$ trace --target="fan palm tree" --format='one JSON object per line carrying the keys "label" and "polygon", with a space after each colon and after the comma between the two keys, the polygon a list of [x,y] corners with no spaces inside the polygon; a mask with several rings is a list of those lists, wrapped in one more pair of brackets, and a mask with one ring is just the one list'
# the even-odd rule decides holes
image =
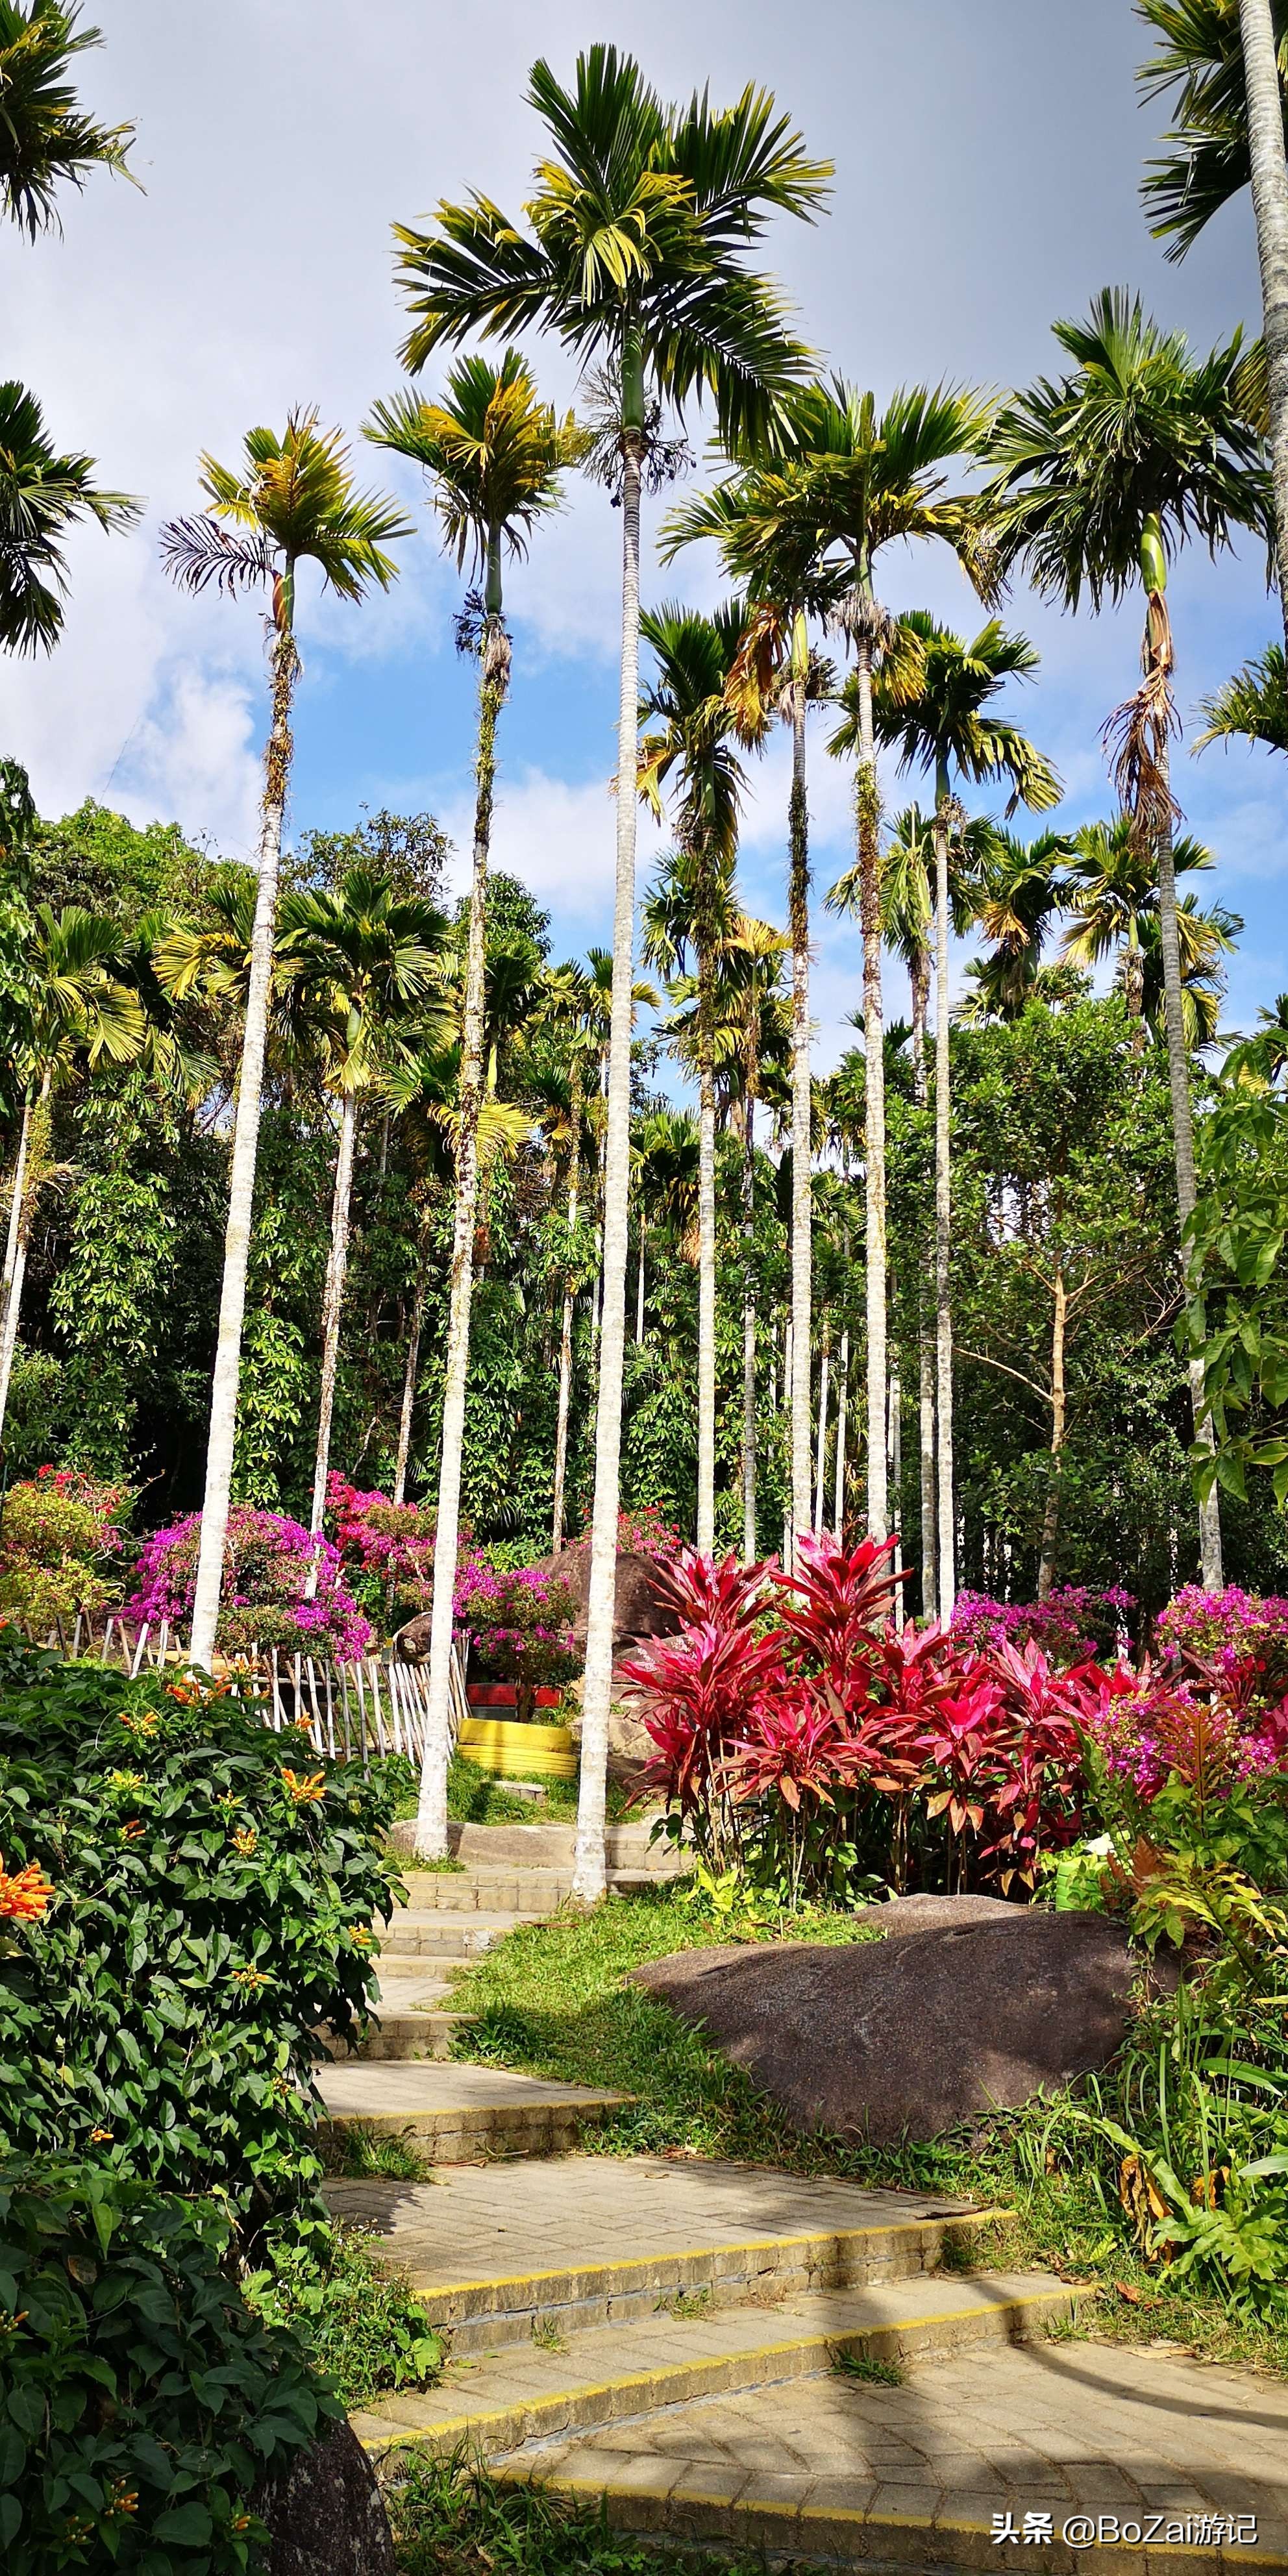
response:
{"label": "fan palm tree", "polygon": [[[864,1020],[873,1037],[866,1097],[866,1304],[869,1419],[884,1419],[886,1397],[885,1127],[882,1047],[879,801],[871,717],[873,663],[894,641],[899,631],[876,595],[876,559],[891,542],[935,538],[949,542],[968,566],[977,566],[980,552],[973,506],[945,493],[943,467],[979,448],[992,414],[978,397],[949,386],[900,390],[879,415],[874,397],[835,377],[793,396],[777,441],[791,470],[762,481],[760,511],[743,529],[748,578],[754,586],[772,574],[794,596],[806,597],[850,637],[856,660],[858,907],[864,946]],[[874,1535],[885,1537],[888,1517],[885,1442],[868,1441],[868,1523]]]}
{"label": "fan palm tree", "polygon": [[[78,520],[90,518],[106,531],[131,525],[137,518],[141,504],[131,496],[99,489],[93,482],[94,459],[80,453],[59,454],[47,435],[39,402],[17,381],[0,384],[0,647],[23,655],[52,650],[62,634],[68,585],[65,556],[66,536]],[[3,129],[3,94],[0,90],[0,134]]]}
{"label": "fan palm tree", "polygon": [[662,788],[669,776],[676,777],[677,856],[644,911],[646,962],[673,978],[692,948],[696,967],[700,1153],[697,1496],[697,1547],[710,1554],[715,1544],[716,1347],[715,1077],[715,988],[719,950],[728,945],[737,917],[731,891],[744,772],[733,745],[734,724],[726,688],[744,633],[744,607],[736,598],[707,617],[670,603],[641,617],[641,632],[655,659],[655,677],[641,694],[640,792],[657,815],[663,814]]}
{"label": "fan palm tree", "polygon": [[1215,740],[1242,737],[1278,751],[1288,751],[1288,666],[1283,647],[1272,643],[1261,656],[1250,660],[1219,690],[1200,703],[1200,712],[1206,721],[1204,730],[1193,747],[1199,752]]}
{"label": "fan palm tree", "polygon": [[[322,1015],[330,1038],[329,1085],[339,1093],[340,1109],[329,1249],[323,1296],[319,1414],[310,1526],[315,1535],[323,1524],[350,1229],[350,1217],[359,1099],[378,1077],[388,1050],[416,1028],[418,1038],[432,1042],[434,1013],[426,1010],[446,921],[431,905],[397,901],[390,880],[367,867],[349,868],[336,889],[288,894],[281,908],[279,953],[299,978]],[[446,1011],[440,1001],[437,1015],[447,1035]]]}
{"label": "fan palm tree", "polygon": [[313,410],[292,412],[283,437],[262,426],[247,433],[242,467],[232,470],[203,455],[201,483],[210,510],[172,522],[163,532],[163,558],[177,583],[198,595],[210,586],[230,596],[267,584],[272,599],[271,722],[266,752],[256,899],[235,1123],[191,1648],[193,1662],[208,1667],[214,1650],[232,1476],[245,1295],[274,946],[282,827],[291,758],[290,714],[299,664],[293,634],[298,565],[316,563],[325,585],[347,600],[358,601],[374,582],[387,589],[398,569],[385,548],[413,531],[393,502],[355,489],[340,432],[320,433]]}
{"label": "fan palm tree", "polygon": [[441,342],[530,329],[553,330],[582,361],[601,365],[606,417],[599,460],[622,505],[623,566],[611,1079],[605,1158],[604,1292],[575,1892],[590,1901],[604,1894],[603,1830],[614,1623],[628,1228],[631,998],[636,828],[640,494],[646,471],[667,468],[658,439],[663,406],[709,395],[722,435],[757,435],[807,358],[787,327],[781,295],[746,264],[775,212],[812,219],[824,197],[829,165],[813,162],[768,95],[749,88],[732,108],[713,113],[704,93],[684,108],[666,107],[630,57],[599,44],[580,57],[570,90],[539,60],[527,93],[550,138],[520,228],[484,195],[440,206],[433,231],[399,228],[401,282],[414,318],[404,357],[414,372]]}
{"label": "fan palm tree", "polygon": [[58,225],[56,190],[65,183],[83,189],[92,170],[100,167],[130,178],[126,157],[135,129],[131,123],[109,128],[98,124],[82,109],[68,75],[75,57],[102,44],[100,29],[80,25],[80,0],[0,0],[0,201],[6,214],[32,239]]}
{"label": "fan palm tree", "polygon": [[[911,612],[901,620],[905,644],[892,661],[893,681],[888,691],[880,674],[874,687],[873,720],[876,740],[897,750],[902,770],[918,768],[935,779],[934,841],[936,950],[936,1228],[935,1232],[937,1569],[936,1602],[939,1619],[948,1621],[956,1598],[952,1394],[950,1042],[949,1024],[950,839],[965,822],[954,796],[954,777],[976,784],[1005,780],[1012,790],[1012,800],[1039,812],[1059,802],[1061,787],[1050,765],[1013,723],[988,710],[1008,681],[1032,676],[1039,658],[1025,638],[1007,633],[994,619],[968,645],[924,612]],[[857,748],[857,711],[851,707],[834,741],[842,751]],[[913,653],[920,655],[920,678],[909,677]]]}
{"label": "fan palm tree", "polygon": [[810,649],[808,596],[802,584],[800,550],[794,546],[789,559],[768,542],[787,488],[799,481],[801,469],[787,460],[781,467],[751,463],[728,481],[670,513],[662,531],[661,554],[669,563],[685,544],[711,537],[719,547],[725,574],[745,587],[750,616],[744,646],[730,676],[730,698],[742,740],[761,746],[775,717],[791,727],[792,753],[788,814],[787,914],[792,953],[791,1174],[791,1309],[789,1421],[791,1528],[799,1535],[811,1529],[812,1320],[813,1200],[811,1148],[811,1071],[808,805],[806,791],[806,719],[808,706],[832,697],[832,669]]}
{"label": "fan palm tree", "polygon": [[14,1059],[21,1084],[22,1110],[10,1197],[0,1309],[0,1434],[2,1438],[18,1330],[27,1256],[48,1150],[51,1094],[84,1062],[91,1071],[101,1064],[124,1064],[140,1054],[146,1037],[146,1014],[121,969],[122,926],[71,905],[56,915],[43,903],[35,909],[28,944],[21,1019],[15,1032]]}
{"label": "fan palm tree", "polygon": [[1138,13],[1161,39],[1161,47],[1137,75],[1146,98],[1175,97],[1167,155],[1149,165],[1142,191],[1155,237],[1167,241],[1169,258],[1181,260],[1217,212],[1251,186],[1263,300],[1264,340],[1246,371],[1245,396],[1254,415],[1263,414],[1269,441],[1275,494],[1274,536],[1281,602],[1288,620],[1288,22],[1283,0],[1137,0]]}
{"label": "fan palm tree", "polygon": [[[1243,359],[1240,333],[1204,358],[1193,359],[1183,334],[1162,332],[1144,313],[1140,299],[1107,289],[1095,302],[1087,322],[1060,322],[1054,332],[1073,369],[1057,382],[1042,379],[1002,412],[994,434],[990,494],[995,538],[1003,565],[1022,564],[1039,590],[1075,611],[1085,588],[1097,610],[1106,596],[1116,603],[1140,582],[1146,606],[1141,689],[1110,721],[1118,793],[1157,869],[1178,1200],[1183,1238],[1196,1200],[1193,1131],[1184,1030],[1172,834],[1177,809],[1169,786],[1170,742],[1178,727],[1171,690],[1175,651],[1165,595],[1169,560],[1189,539],[1201,539],[1214,557],[1238,530],[1268,531],[1272,500],[1257,435],[1247,423],[1239,382]],[[1203,1582],[1218,1589],[1221,1579],[1220,1519],[1214,1483],[1199,1505]],[[1212,1436],[1198,1358],[1190,1362],[1196,1441],[1210,1453]],[[1195,1351],[1201,1342],[1197,1284],[1186,1278]]]}
{"label": "fan palm tree", "polygon": [[508,349],[498,367],[481,357],[466,357],[450,372],[443,402],[430,404],[408,391],[375,407],[365,433],[376,442],[418,462],[426,472],[446,547],[483,587],[470,590],[457,633],[462,649],[478,651],[479,711],[475,767],[476,799],[461,1077],[462,1091],[428,1680],[428,1706],[417,1849],[426,1858],[447,1854],[447,1775],[451,1746],[450,1670],[478,1188],[476,1132],[483,1091],[483,1009],[488,870],[494,793],[496,728],[510,682],[511,643],[503,618],[502,555],[524,556],[537,525],[559,504],[562,469],[579,458],[584,443],[571,413],[562,420],[539,397],[528,366],[518,350]]}

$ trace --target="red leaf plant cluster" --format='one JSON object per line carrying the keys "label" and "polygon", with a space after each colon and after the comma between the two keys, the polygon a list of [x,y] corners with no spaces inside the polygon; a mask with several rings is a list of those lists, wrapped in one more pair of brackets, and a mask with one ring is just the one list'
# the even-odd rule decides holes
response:
{"label": "red leaf plant cluster", "polygon": [[[718,1866],[763,1864],[768,1851],[795,1888],[836,1883],[832,1859],[838,1844],[871,1849],[896,1887],[907,1883],[911,1827],[945,1819],[948,1884],[961,1887],[972,1877],[1033,1885],[1043,1852],[1064,1847],[1080,1830],[1080,1733],[1094,1727],[1108,1698],[1133,1680],[1090,1663],[1061,1670],[1033,1642],[976,1647],[932,1625],[921,1631],[895,1623],[894,1539],[848,1550],[824,1535],[801,1540],[798,1571],[789,1577],[773,1560],[749,1569],[682,1551],[662,1578],[684,1619],[679,1634],[646,1645],[623,1668],[656,1749],[645,1780],[687,1824],[703,1857]],[[925,1857],[934,1876],[946,1874],[942,1831]]]}

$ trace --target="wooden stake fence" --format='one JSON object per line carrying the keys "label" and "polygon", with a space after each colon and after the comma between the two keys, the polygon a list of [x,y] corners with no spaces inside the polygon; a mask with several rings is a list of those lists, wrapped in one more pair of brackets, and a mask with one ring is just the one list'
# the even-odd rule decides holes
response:
{"label": "wooden stake fence", "polygon": [[[361,1760],[365,1770],[373,1759],[400,1754],[418,1766],[423,1758],[428,1716],[428,1675],[424,1669],[390,1656],[334,1661],[301,1652],[286,1654],[275,1647],[232,1665],[227,1678],[231,1693],[259,1704],[266,1726],[306,1733],[313,1752],[326,1759]],[[137,1624],[110,1614],[97,1638],[93,1620],[81,1612],[69,1641],[60,1621],[46,1638],[31,1640],[65,1656],[117,1667],[134,1679],[143,1669],[180,1671],[188,1666],[188,1652],[166,1622]],[[468,1712],[460,1650],[454,1643],[450,1671],[452,1741]]]}

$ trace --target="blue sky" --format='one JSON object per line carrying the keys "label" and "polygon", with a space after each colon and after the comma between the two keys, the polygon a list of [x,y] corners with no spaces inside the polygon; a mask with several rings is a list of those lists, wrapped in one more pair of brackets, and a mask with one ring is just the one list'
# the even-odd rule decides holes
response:
{"label": "blue sky", "polygon": [[[1128,284],[1203,347],[1259,314],[1250,208],[1232,207],[1179,270],[1148,239],[1135,190],[1160,119],[1137,105],[1131,74],[1145,43],[1126,0],[970,0],[817,0],[807,18],[752,0],[735,12],[704,0],[601,7],[474,0],[468,14],[417,0],[225,0],[218,13],[177,9],[171,0],[95,0],[106,43],[82,77],[100,113],[137,120],[139,192],[101,178],[67,207],[64,240],[3,247],[11,365],[42,393],[54,433],[97,454],[105,480],[148,497],[137,535],[77,541],[68,639],[53,663],[7,672],[7,746],[26,758],[46,812],[94,794],[142,819],[170,814],[232,854],[252,850],[263,693],[261,633],[252,608],[182,600],[163,581],[155,547],[159,522],[194,503],[199,449],[233,458],[245,427],[308,400],[351,432],[399,376],[388,226],[474,184],[519,206],[540,131],[522,97],[536,41],[560,71],[596,36],[631,46],[668,92],[708,79],[717,100],[763,81],[837,170],[832,214],[815,229],[784,226],[770,252],[825,360],[884,397],[897,383],[946,377],[1001,387],[1057,364],[1048,326],[1108,283]],[[509,583],[516,671],[503,734],[495,851],[548,905],[560,954],[609,936],[619,523],[601,491],[578,485],[563,516]],[[292,825],[345,826],[363,805],[432,806],[463,845],[470,813],[471,677],[450,646],[458,579],[440,556],[413,477],[368,450],[371,479],[397,482],[421,524],[395,593],[360,610],[306,597]],[[1208,839],[1221,864],[1205,888],[1246,917],[1226,1016],[1239,1026],[1288,981],[1283,882],[1287,776],[1265,754],[1212,752],[1177,766],[1187,827]],[[1109,810],[1098,728],[1136,674],[1138,615],[1062,618],[1018,589],[1004,613],[1039,644],[1043,670],[1014,708],[1066,779],[1069,824]],[[1181,564],[1171,589],[1183,713],[1275,632],[1259,554]],[[758,766],[744,840],[744,899],[781,919],[786,743]],[[858,989],[857,934],[819,911],[815,994],[821,1064],[835,1060]],[[954,567],[926,553],[888,562],[882,583],[891,606],[927,605],[969,632],[980,616]],[[810,752],[814,848],[821,887],[848,859],[848,778],[825,754],[820,727]],[[717,596],[717,571],[699,558],[645,581],[645,595]],[[560,351],[538,342],[531,354],[553,398],[576,390]],[[641,885],[659,842],[641,831]],[[887,778],[890,809],[909,791]]]}

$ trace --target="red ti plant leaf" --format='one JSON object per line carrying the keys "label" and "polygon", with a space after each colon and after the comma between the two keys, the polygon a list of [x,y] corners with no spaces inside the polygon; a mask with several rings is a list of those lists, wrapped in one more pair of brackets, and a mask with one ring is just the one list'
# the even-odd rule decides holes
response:
{"label": "red ti plant leaf", "polygon": [[773,1581],[780,1594],[778,1615],[806,1670],[823,1674],[850,1708],[869,1696],[870,1676],[879,1662],[879,1632],[889,1621],[898,1583],[906,1577],[894,1572],[892,1561],[898,1539],[866,1540],[849,1553],[829,1535],[806,1535],[797,1542],[798,1568],[795,1573],[774,1572]]}

